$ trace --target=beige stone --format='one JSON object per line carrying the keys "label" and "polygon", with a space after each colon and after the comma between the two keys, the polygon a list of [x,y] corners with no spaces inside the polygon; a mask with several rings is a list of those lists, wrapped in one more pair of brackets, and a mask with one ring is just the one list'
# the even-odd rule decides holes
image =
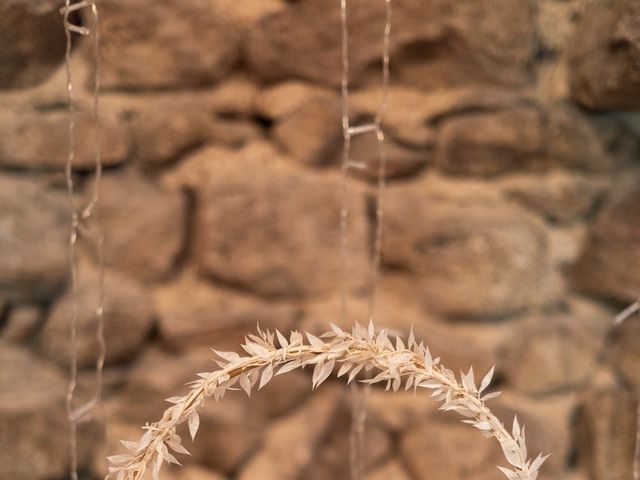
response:
{"label": "beige stone", "polygon": [[567,313],[533,316],[519,328],[514,330],[509,340],[504,343],[504,355],[498,363],[503,365],[507,381],[518,390],[533,395],[542,395],[565,391],[585,386],[589,382],[601,354],[610,322],[610,318],[603,309],[594,309],[590,312],[578,312],[571,310]]}
{"label": "beige stone", "polygon": [[445,315],[460,317],[503,316],[549,300],[548,240],[540,222],[524,211],[508,204],[497,204],[488,196],[465,199],[461,196],[457,200],[438,197],[436,193],[427,193],[417,186],[412,188],[390,188],[386,196],[386,220],[383,259],[385,265],[410,272],[416,280],[413,290],[432,311]]}
{"label": "beige stone", "polygon": [[[311,461],[306,467],[305,478],[312,480],[320,480],[331,478],[338,480],[349,480],[352,476],[349,468],[351,448],[357,448],[351,441],[354,404],[361,400],[351,393],[347,400],[341,402],[339,407],[331,421],[328,431],[319,443]],[[369,471],[373,467],[377,465],[391,453],[392,448],[390,436],[375,420],[372,416],[367,415],[364,422],[364,433],[362,437],[362,451],[361,466],[364,472]]]}
{"label": "beige stone", "polygon": [[488,480],[499,476],[495,465],[503,465],[498,445],[492,444],[493,440],[485,439],[476,431],[468,426],[458,422],[450,422],[427,419],[423,419],[414,423],[413,427],[402,435],[400,446],[400,451],[404,462],[412,478],[423,479],[434,478],[445,478],[453,480],[459,480],[472,478],[476,480]]}
{"label": "beige stone", "polygon": [[118,93],[105,95],[102,102],[106,107],[125,119],[132,138],[132,156],[135,161],[152,170],[177,161],[184,155],[207,142],[219,143],[225,145],[238,146],[259,135],[258,127],[251,122],[248,117],[252,112],[252,99],[256,92],[256,87],[250,80],[236,74],[212,89],[203,89],[194,91],[166,92],[147,92],[134,95]]}
{"label": "beige stone", "polygon": [[573,99],[586,107],[598,110],[639,108],[640,104],[640,43],[638,15],[640,11],[638,3],[631,0],[617,0],[607,3],[592,1],[583,7],[581,20],[570,42],[569,57],[571,91]]}
{"label": "beige stone", "polygon": [[260,328],[287,332],[293,329],[297,316],[297,309],[290,305],[277,302],[266,302],[232,290],[212,286],[191,277],[187,277],[173,284],[160,287],[154,292],[156,309],[159,321],[159,331],[163,342],[172,347],[182,349],[197,345],[208,345],[220,349],[237,349],[246,334],[255,330],[259,323]]}
{"label": "beige stone", "polygon": [[[470,111],[489,111],[502,109],[529,101],[527,96],[521,93],[499,87],[479,86],[446,87],[435,91],[422,91],[410,86],[397,85],[394,81],[390,87],[387,107],[383,116],[382,124],[386,133],[403,144],[418,148],[432,148],[435,143],[435,126],[450,117],[457,116]],[[382,93],[379,87],[367,87],[353,92],[349,98],[356,117],[373,117],[379,108]]]}
{"label": "beige stone", "polygon": [[244,0],[241,2],[234,0],[213,0],[216,12],[222,18],[242,35],[246,35],[253,28],[264,18],[284,8],[286,4],[281,0]]}
{"label": "beige stone", "polygon": [[259,91],[254,100],[254,110],[257,115],[267,119],[277,121],[285,119],[289,117],[311,103],[337,98],[337,93],[327,88],[318,86],[312,83],[294,80],[291,80],[278,83],[272,86],[267,86]]}
{"label": "beige stone", "polygon": [[460,116],[445,123],[442,129],[439,159],[439,166],[446,172],[455,174],[492,175],[518,169],[533,163],[540,162],[543,151],[542,128],[540,114],[535,108],[523,107],[486,114]]}
{"label": "beige stone", "polygon": [[[525,66],[532,52],[532,11],[528,5],[524,8],[512,1],[502,1],[491,10],[495,14],[485,22],[477,22],[477,17],[485,6],[484,2],[435,2],[425,6],[424,2],[405,0],[394,4],[393,21],[395,28],[391,46],[392,56],[397,59],[396,81],[418,84],[427,89],[454,84],[503,82],[509,84],[522,83],[526,78]],[[248,47],[250,67],[266,79],[280,78],[288,75],[305,78],[323,84],[338,85],[340,81],[340,9],[327,0],[315,0],[310,2],[296,3],[263,19],[252,32]],[[379,69],[376,60],[380,59],[382,37],[384,26],[384,4],[374,5],[367,1],[356,1],[349,4],[349,20],[352,37],[350,48],[350,60],[353,79],[359,81],[372,68]],[[429,47],[429,56],[425,59],[424,50]]]}
{"label": "beige stone", "polygon": [[[104,336],[107,346],[106,364],[111,364],[126,361],[136,355],[144,342],[152,325],[153,312],[149,292],[136,281],[108,270],[105,275],[104,320]],[[77,327],[77,342],[78,362],[81,367],[87,367],[95,363],[98,347],[96,338],[97,320],[97,310],[100,304],[99,277],[97,272],[84,268],[79,271],[77,293],[78,308]],[[61,365],[68,365],[70,349],[69,330],[73,316],[74,296],[69,291],[55,303],[38,339],[39,349],[47,356]]]}
{"label": "beige stone", "polygon": [[573,109],[563,106],[546,107],[533,105],[524,105],[492,111],[456,116],[443,123],[438,150],[438,166],[447,173],[471,175],[488,177],[518,171],[547,171],[557,165],[589,172],[601,172],[611,168],[612,160],[604,150],[594,125]]}
{"label": "beige stone", "polygon": [[[67,472],[69,453],[67,416],[65,410],[66,379],[61,371],[36,356],[25,348],[7,345],[0,345],[0,476],[17,480],[44,480],[54,476],[63,477]],[[81,465],[85,463],[96,438],[85,435],[83,426],[79,440],[79,458]]]}
{"label": "beige stone", "polygon": [[250,460],[240,472],[238,476],[239,480],[263,479],[268,480],[279,478],[296,478],[303,474],[305,468],[312,460],[316,452],[318,443],[323,437],[336,409],[337,403],[338,390],[332,385],[328,384],[321,387],[307,403],[274,423],[265,437],[262,447]]}
{"label": "beige stone", "polygon": [[[494,414],[508,427],[512,426],[513,419],[517,416],[519,423],[525,426],[528,455],[535,458],[540,452],[544,455],[551,454],[542,467],[540,476],[543,478],[547,476],[552,477],[557,474],[559,479],[566,468],[566,460],[571,453],[573,439],[571,430],[576,408],[576,395],[572,393],[532,399],[506,391],[497,399],[490,402],[489,406]],[[499,464],[505,464],[503,459]]]}
{"label": "beige stone", "polygon": [[622,480],[632,477],[632,466],[636,432],[636,422],[637,398],[632,393],[618,388],[614,389],[592,389],[585,394],[576,422],[577,453],[579,464],[589,472],[590,477],[594,480]]}
{"label": "beige stone", "polygon": [[[3,139],[0,149],[0,165],[7,167],[34,169],[38,168],[60,170],[65,168],[69,154],[68,128],[69,116],[65,110],[50,113],[34,112],[8,114],[0,116],[0,135]],[[105,167],[115,166],[127,160],[129,153],[129,142],[128,132],[115,116],[108,114],[102,114],[100,119],[99,144],[101,160]],[[80,171],[94,170],[95,166],[95,125],[92,113],[84,111],[77,114],[74,119],[75,144],[73,169]]]}
{"label": "beige stone", "polygon": [[187,4],[178,0],[167,0],[151,9],[145,0],[126,1],[114,0],[101,5],[101,43],[102,83],[106,89],[126,89],[196,87],[210,84],[227,74],[239,58],[238,32],[222,20],[214,3],[207,0],[192,1]]}
{"label": "beige stone", "polygon": [[633,315],[622,324],[616,327],[612,335],[609,354],[617,370],[627,382],[634,386],[640,392],[640,343],[638,340],[640,332],[640,319],[637,315]]}
{"label": "beige stone", "polygon": [[0,8],[0,76],[0,89],[29,87],[40,83],[48,77],[62,61],[64,55],[65,41],[58,9],[63,2],[59,0],[53,2],[41,0],[29,1],[31,2],[13,1],[5,1]]}
{"label": "beige stone", "polygon": [[50,190],[45,182],[16,175],[2,174],[0,178],[0,240],[0,290],[7,298],[47,298],[60,289],[66,281],[68,266],[67,254],[69,214],[63,194]]}
{"label": "beige stone", "polygon": [[604,182],[592,179],[584,175],[574,175],[562,172],[554,172],[541,175],[511,175],[501,184],[506,195],[538,213],[544,218],[558,224],[573,223],[580,220],[593,211],[598,201],[602,198],[604,189]]}
{"label": "beige stone", "polygon": [[[25,304],[13,306],[10,311],[0,334],[0,341],[16,343],[20,343],[28,341],[31,339],[41,323],[43,316],[41,309],[34,305]],[[0,306],[0,311],[4,310]]]}
{"label": "beige stone", "polygon": [[[392,137],[386,137],[384,145],[384,154],[386,159],[385,172],[387,178],[398,178],[411,176],[423,169],[434,160],[432,149],[426,148],[411,148],[404,145]],[[379,145],[375,132],[370,132],[353,137],[351,143],[351,157],[353,161],[360,165],[352,171],[354,175],[362,176],[373,181],[378,178],[381,159]],[[336,157],[336,163],[340,160]]]}
{"label": "beige stone", "polygon": [[371,472],[365,476],[365,480],[409,480],[410,478],[403,466],[398,460],[392,460]]}
{"label": "beige stone", "polygon": [[98,210],[101,225],[105,233],[104,254],[108,266],[143,282],[156,281],[167,278],[172,272],[185,240],[185,202],[180,192],[164,188],[130,172],[114,173],[103,176]]}
{"label": "beige stone", "polygon": [[580,13],[580,4],[577,2],[559,2],[552,0],[541,0],[537,2],[538,4],[538,12],[537,23],[540,40],[546,50],[554,52],[563,52],[569,47],[575,28],[576,19]]}
{"label": "beige stone", "polygon": [[[298,170],[266,143],[252,143],[237,151],[218,147],[206,148],[191,156],[164,179],[172,185],[182,185],[196,189],[199,203],[196,227],[197,254],[204,275],[264,296],[281,298],[331,294],[338,291],[340,274],[340,251],[339,230],[341,201],[339,175],[310,173]],[[352,184],[350,199],[349,286],[361,289],[366,277],[366,222],[364,197],[360,189]]]}
{"label": "beige stone", "polygon": [[365,404],[370,416],[386,429],[398,434],[411,429],[415,422],[428,416],[437,415],[436,411],[439,404],[430,398],[426,391],[417,392],[400,390],[396,392],[385,391],[381,388],[370,388],[365,397]]}
{"label": "beige stone", "polygon": [[637,274],[640,264],[640,251],[637,247],[640,243],[640,227],[637,221],[637,213],[640,209],[640,191],[633,186],[633,190],[620,189],[612,196],[600,211],[592,227],[580,259],[576,263],[572,273],[573,282],[581,290],[601,297],[613,299],[623,302],[630,302],[637,299],[640,288],[640,278]]}
{"label": "beige stone", "polygon": [[340,103],[338,97],[334,95],[307,102],[302,106],[278,122],[273,129],[273,139],[289,154],[303,165],[314,166],[326,166],[333,163],[342,145],[342,131],[340,121]]}

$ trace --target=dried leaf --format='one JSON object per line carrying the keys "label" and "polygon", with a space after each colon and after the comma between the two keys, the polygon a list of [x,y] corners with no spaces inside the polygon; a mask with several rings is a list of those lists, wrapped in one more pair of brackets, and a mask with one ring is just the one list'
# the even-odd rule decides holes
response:
{"label": "dried leaf", "polygon": [[352,367],[353,365],[349,363],[346,363],[342,365],[338,372],[337,377],[340,377],[347,373]]}
{"label": "dried leaf", "polygon": [[247,373],[244,373],[240,375],[239,382],[242,389],[247,395],[249,398],[251,395],[251,383],[249,377]]}
{"label": "dried leaf", "polygon": [[274,365],[270,364],[263,369],[262,374],[260,379],[260,383],[258,389],[259,390],[270,381],[273,375],[273,366]]}
{"label": "dried leaf", "polygon": [[322,349],[324,345],[324,342],[317,337],[312,334],[308,333],[306,333],[308,339],[310,344],[313,348],[320,349]]}
{"label": "dried leaf", "polygon": [[493,366],[489,371],[483,378],[480,385],[479,392],[480,393],[481,393],[489,386],[494,374],[495,366]]}
{"label": "dried leaf", "polygon": [[190,435],[192,439],[193,440],[194,440],[196,435],[199,428],[200,421],[199,416],[197,411],[194,411],[189,415],[188,420],[188,426]]}
{"label": "dried leaf", "polygon": [[276,334],[280,345],[281,345],[282,348],[287,348],[289,343],[288,342],[286,338],[277,330],[276,329]]}
{"label": "dried leaf", "polygon": [[280,368],[276,374],[276,375],[280,375],[281,374],[286,373],[300,367],[301,366],[299,362],[300,361],[292,361],[285,364]]}

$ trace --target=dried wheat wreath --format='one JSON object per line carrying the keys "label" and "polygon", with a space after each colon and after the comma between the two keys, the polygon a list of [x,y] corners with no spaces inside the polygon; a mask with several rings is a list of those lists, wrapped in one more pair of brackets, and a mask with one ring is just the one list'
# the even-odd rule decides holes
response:
{"label": "dried wheat wreath", "polygon": [[190,383],[190,391],[185,395],[166,399],[173,405],[166,410],[160,421],[143,426],[145,432],[137,442],[122,441],[129,453],[108,457],[111,464],[107,478],[118,480],[141,480],[149,470],[153,479],[157,480],[163,462],[180,464],[170,450],[176,453],[189,454],[175,429],[185,421],[194,440],[200,423],[198,412],[209,396],[219,401],[236,384],[249,395],[254,387],[263,388],[274,376],[313,364],[312,385],[314,389],[329,377],[339,364],[338,377],[347,375],[347,383],[353,381],[361,371],[378,371],[376,376],[363,382],[373,384],[385,381],[387,390],[429,389],[434,400],[443,402],[439,410],[457,412],[467,418],[463,421],[479,429],[484,436],[497,439],[511,468],[497,467],[511,480],[536,480],[539,469],[547,457],[540,455],[532,461],[527,459],[524,430],[515,418],[510,433],[484,403],[497,396],[498,392],[482,395],[492,379],[493,367],[476,386],[472,368],[457,381],[454,374],[433,358],[424,343],[416,341],[412,330],[406,342],[397,336],[393,342],[386,328],[377,332],[372,322],[366,328],[357,323],[349,334],[333,324],[330,331],[318,337],[307,333],[308,343],[300,332],[292,331],[288,339],[281,333],[258,330],[257,335],[249,334],[242,346],[248,355],[241,356],[234,352],[215,352],[218,357],[219,370],[197,374],[200,378]]}

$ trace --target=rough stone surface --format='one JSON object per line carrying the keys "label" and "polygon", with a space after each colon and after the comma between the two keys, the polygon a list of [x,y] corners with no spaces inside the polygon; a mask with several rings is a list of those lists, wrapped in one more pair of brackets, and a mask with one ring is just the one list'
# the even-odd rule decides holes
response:
{"label": "rough stone surface", "polygon": [[416,395],[411,391],[407,392],[401,391],[391,393],[378,388],[372,388],[368,393],[366,397],[366,403],[369,415],[377,422],[387,430],[395,434],[399,434],[410,429],[418,418],[423,418],[435,414],[439,405],[426,395]]}
{"label": "rough stone surface", "polygon": [[[69,153],[68,126],[69,117],[66,111],[46,113],[33,112],[4,115],[0,116],[0,136],[4,139],[0,146],[0,166],[27,169],[39,168],[61,170],[65,168]],[[129,155],[129,144],[128,133],[113,115],[102,115],[100,122],[100,153],[102,162],[105,167],[115,166],[124,162]],[[95,165],[95,130],[92,113],[82,112],[75,116],[75,157],[73,165],[74,170],[92,170]]]}
{"label": "rough stone surface", "polygon": [[533,106],[520,106],[512,108],[457,117],[445,122],[442,129],[439,147],[438,164],[446,173],[488,176],[523,170],[544,171],[555,165],[590,171],[602,171],[610,166],[610,159],[605,153],[593,126],[568,108],[558,107],[543,109]]}
{"label": "rough stone surface", "polygon": [[195,0],[186,4],[179,0],[167,0],[151,9],[145,0],[126,1],[114,0],[101,5],[101,45],[102,83],[106,89],[125,89],[195,87],[210,84],[229,72],[238,58],[239,49],[236,31],[219,18],[213,4],[207,0]]}
{"label": "rough stone surface", "polygon": [[557,52],[565,51],[568,45],[570,45],[571,37],[575,29],[575,23],[581,8],[577,2],[558,2],[554,0],[541,0],[538,4],[538,15],[537,20],[539,39],[546,51]]}
{"label": "rough stone surface", "polygon": [[[574,418],[576,406],[576,399],[574,394],[558,395],[544,399],[531,399],[507,392],[491,403],[491,410],[509,427],[516,416],[521,425],[526,425],[526,438],[529,455],[553,453],[545,463],[544,474],[550,476],[555,475],[561,478],[571,451],[572,434],[571,430]],[[500,465],[505,461],[501,460]]]}
{"label": "rough stone surface", "polygon": [[281,0],[245,0],[241,3],[234,0],[213,0],[217,14],[223,18],[234,28],[246,36],[251,29],[264,18],[284,8],[286,4]]}
{"label": "rough stone surface", "polygon": [[547,315],[542,318],[532,318],[518,329],[506,343],[506,355],[500,359],[499,365],[504,365],[506,378],[517,390],[534,395],[542,395],[584,386],[590,379],[604,344],[604,338],[608,329],[608,325],[601,311],[588,316],[573,312],[561,315]]}
{"label": "rough stone surface", "polygon": [[[395,3],[393,21],[396,27],[392,42],[392,52],[402,66],[396,76],[402,81],[416,83],[427,89],[447,85],[467,83],[491,83],[522,84],[527,78],[526,66],[532,51],[532,11],[527,4],[523,9],[520,4],[512,1],[501,1],[499,6],[494,5],[493,16],[485,18],[486,22],[476,21],[484,7],[483,2],[458,1],[455,5],[442,1],[434,2],[426,6],[421,1],[405,0]],[[266,78],[273,79],[289,75],[331,85],[340,84],[340,11],[328,0],[315,0],[310,2],[295,3],[288,8],[264,18],[255,28],[249,42],[249,60],[253,69]],[[369,66],[375,64],[381,53],[381,40],[384,22],[384,5],[372,6],[368,1],[356,1],[349,5],[350,28],[354,33],[350,46],[350,60],[353,79],[360,80]],[[320,51],[316,48],[320,43],[324,46]]]}
{"label": "rough stone surface", "polygon": [[[255,143],[236,151],[215,147],[202,150],[185,161],[172,175],[174,183],[194,186],[201,189],[196,234],[202,273],[268,297],[290,297],[326,294],[337,291],[340,267],[339,250],[339,218],[340,206],[339,177],[332,175],[311,175],[293,168],[273,149],[264,143]],[[350,283],[355,286],[361,286],[366,274],[364,197],[355,187],[351,194],[350,255]],[[257,169],[261,171],[259,177],[247,174]]]}
{"label": "rough stone surface", "polygon": [[459,200],[452,202],[416,189],[390,189],[387,196],[387,218],[383,256],[385,264],[394,268],[410,270],[415,276],[420,294],[428,306],[443,314],[455,316],[500,316],[526,308],[544,298],[542,294],[548,275],[548,244],[542,225],[523,211],[508,205],[496,205],[481,198],[466,204]]}
{"label": "rough stone surface", "polygon": [[337,152],[341,151],[342,145],[342,131],[340,121],[340,103],[337,96],[322,98],[307,103],[281,120],[274,126],[273,135],[275,140],[284,150],[301,163],[310,166],[325,166],[332,163],[336,157]]}
{"label": "rough stone surface", "polygon": [[640,37],[640,5],[632,0],[616,0],[609,2],[590,1],[583,11],[582,19],[570,43],[569,56],[571,91],[572,97],[578,102],[587,107],[599,110],[616,109],[628,109],[640,107]]}
{"label": "rough stone surface", "polygon": [[611,358],[617,370],[628,383],[634,386],[636,390],[640,389],[640,342],[638,342],[640,331],[640,319],[636,316],[632,316],[625,321],[625,323],[617,327],[613,334],[611,346]]}
{"label": "rough stone surface", "polygon": [[286,304],[265,302],[228,289],[216,288],[204,282],[190,278],[186,278],[176,283],[158,288],[154,293],[157,314],[159,319],[159,330],[162,340],[174,348],[185,348],[195,345],[214,346],[218,349],[235,349],[242,341],[245,335],[256,328],[256,324],[271,330],[290,331],[295,325],[297,314],[296,309]]}
{"label": "rough stone surface", "polygon": [[635,441],[635,433],[637,400],[632,393],[618,389],[595,389],[588,392],[584,397],[578,416],[576,424],[578,444],[578,460],[580,465],[590,473],[590,477],[594,480],[623,480],[632,476],[632,466]]}
{"label": "rough stone surface", "polygon": [[[434,411],[429,416],[423,417],[419,423],[414,422],[405,432],[400,443],[402,457],[409,472],[417,478],[429,478],[436,475],[440,478],[468,478],[488,480],[500,475],[495,466],[505,464],[502,452],[494,439],[483,439],[478,433],[460,424],[456,416]],[[492,411],[509,426],[515,416],[526,425],[528,451],[531,456],[541,452],[553,452],[553,458],[547,460],[543,473],[550,478],[564,478],[565,460],[568,454],[571,438],[570,423],[574,405],[573,397],[556,399],[552,402],[537,402],[511,395],[505,395],[491,402]]]}
{"label": "rough stone surface", "polygon": [[[145,288],[133,280],[110,271],[105,274],[105,289],[107,293],[104,302],[104,337],[108,346],[106,363],[111,364],[127,360],[138,353],[152,325],[152,309],[149,295]],[[96,338],[96,310],[99,305],[99,278],[96,272],[85,269],[79,271],[79,282],[77,292],[78,304],[77,333],[78,365],[86,368],[94,363],[98,349]],[[73,296],[68,292],[53,306],[50,316],[39,337],[38,342],[43,353],[61,365],[68,365],[70,348],[69,339],[69,327],[73,313]]]}
{"label": "rough stone surface", "polygon": [[524,107],[492,113],[461,117],[445,123],[442,132],[441,157],[439,161],[441,168],[448,173],[463,173],[479,175],[490,175],[520,168],[524,165],[534,164],[541,161],[542,154],[542,127],[539,112],[534,108]]}
{"label": "rough stone surface", "polygon": [[599,213],[593,226],[581,257],[573,271],[573,279],[576,286],[582,290],[603,297],[625,302],[630,302],[636,299],[640,290],[640,226],[637,221],[637,213],[640,209],[640,190],[635,189],[626,193],[618,192]]}
{"label": "rough stone surface", "polygon": [[523,205],[537,212],[546,219],[554,223],[562,224],[571,223],[582,220],[585,216],[593,212],[602,196],[604,188],[603,182],[594,181],[583,175],[573,175],[561,172],[555,172],[537,176],[519,174],[508,177],[503,184],[504,191],[507,196],[516,200]]}
{"label": "rough stone surface", "polygon": [[389,479],[400,480],[409,480],[410,478],[399,460],[391,460],[368,474],[364,478],[367,480],[385,480]]}
{"label": "rough stone surface", "polygon": [[35,85],[45,80],[63,60],[65,45],[64,33],[58,9],[64,2],[60,0],[51,1],[37,0],[28,2],[9,0],[0,5],[0,71],[0,89],[17,88],[23,88]]}
{"label": "rough stone surface", "polygon": [[[425,92],[409,86],[400,86],[393,83],[389,90],[388,104],[383,116],[382,123],[387,134],[404,144],[416,147],[431,147],[435,141],[434,128],[449,118],[471,112],[500,110],[530,102],[528,98],[517,92],[505,88],[471,86],[453,87],[449,86],[430,92]],[[373,117],[379,108],[382,93],[379,87],[366,87],[353,92],[350,98],[356,117]]]}
{"label": "rough stone surface", "polygon": [[0,249],[3,253],[0,257],[0,290],[4,296],[18,298],[43,298],[51,295],[64,285],[67,275],[68,213],[63,194],[47,190],[46,183],[15,175],[0,175]]}
{"label": "rough stone surface", "polygon": [[241,77],[235,77],[210,90],[190,91],[175,93],[160,92],[133,96],[129,94],[108,94],[103,101],[110,108],[118,112],[120,116],[125,118],[132,138],[132,158],[150,171],[176,161],[182,156],[209,141],[237,146],[258,135],[258,129],[247,118],[251,111],[250,107],[255,91],[255,86],[249,81]]}
{"label": "rough stone surface", "polygon": [[212,470],[195,466],[187,466],[183,468],[166,469],[168,470],[162,474],[169,480],[224,480],[224,476]]}
{"label": "rough stone surface", "polygon": [[[4,342],[19,343],[25,342],[30,340],[38,328],[43,318],[43,313],[40,308],[34,305],[25,304],[13,306],[9,312],[5,324],[0,331],[0,341]],[[4,310],[0,304],[0,311]]]}
{"label": "rough stone surface", "polygon": [[[306,473],[305,477],[311,480],[322,480],[333,477],[337,480],[347,480],[351,478],[351,472],[345,466],[349,465],[350,457],[350,437],[353,403],[357,401],[352,394],[350,401],[342,401],[331,422],[328,431],[322,439],[311,461],[306,467]],[[363,439],[362,452],[366,452],[362,461],[362,467],[365,472],[377,465],[391,453],[391,437],[369,417],[365,421],[366,434]]]}
{"label": "rough stone surface", "polygon": [[422,479],[435,478],[447,478],[453,480],[471,479],[478,480],[488,480],[497,476],[495,465],[500,465],[502,460],[498,449],[489,440],[477,439],[478,433],[473,431],[462,424],[458,423],[429,420],[423,420],[418,422],[402,437],[400,451],[405,464],[412,478]]}
{"label": "rough stone surface", "polygon": [[247,480],[255,478],[273,479],[280,478],[296,478],[303,473],[305,468],[313,459],[317,444],[323,437],[335,411],[338,392],[334,386],[326,385],[311,398],[308,403],[275,422],[266,436],[261,449],[242,470],[238,476],[238,480]]}
{"label": "rough stone surface", "polygon": [[253,107],[256,114],[264,118],[277,121],[288,117],[311,103],[318,101],[336,98],[336,93],[329,89],[315,85],[311,83],[299,81],[284,81],[265,88],[258,93],[255,98]]}
{"label": "rough stone surface", "polygon": [[[431,161],[433,156],[430,149],[418,148],[409,148],[392,138],[385,140],[384,153],[386,160],[385,173],[387,178],[407,177],[420,171]],[[361,165],[354,169],[354,174],[370,179],[376,179],[379,173],[379,167],[380,157],[379,144],[374,132],[352,137],[351,146],[351,159]]]}
{"label": "rough stone surface", "polygon": [[[66,414],[64,409],[65,381],[63,374],[54,367],[44,362],[24,348],[0,344],[0,475],[4,478],[10,478],[18,480],[37,480],[49,478],[53,475],[62,477],[67,471],[68,443],[61,440],[67,436]],[[61,441],[46,441],[53,438]]]}
{"label": "rough stone surface", "polygon": [[179,191],[164,189],[134,174],[130,174],[123,177],[105,175],[102,182],[101,195],[98,209],[103,230],[108,233],[103,250],[107,264],[113,268],[144,282],[165,279],[171,274],[178,256],[181,251],[186,233],[184,225],[186,213],[185,202]]}

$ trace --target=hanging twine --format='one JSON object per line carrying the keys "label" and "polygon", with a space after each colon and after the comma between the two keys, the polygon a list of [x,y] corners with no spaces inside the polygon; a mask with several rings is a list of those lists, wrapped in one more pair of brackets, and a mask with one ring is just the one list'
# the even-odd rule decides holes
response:
{"label": "hanging twine", "polygon": [[[636,433],[634,454],[633,463],[633,480],[640,480],[640,392],[636,392],[637,409],[636,414]],[[614,318],[613,322],[614,328],[629,320],[634,315],[640,313],[640,298],[637,300],[622,311]]]}
{"label": "hanging twine", "polygon": [[[106,346],[104,335],[105,264],[103,250],[104,239],[95,209],[100,197],[100,183],[102,175],[102,164],[100,147],[99,82],[100,65],[99,58],[99,16],[95,0],[87,0],[75,3],[67,0],[61,11],[66,39],[65,60],[67,100],[69,117],[68,126],[68,141],[69,149],[65,169],[65,174],[70,215],[69,252],[69,266],[71,281],[72,308],[70,323],[70,375],[66,397],[66,407],[70,430],[69,442],[70,450],[70,480],[78,480],[77,427],[80,422],[86,419],[96,406],[102,406],[102,396],[103,370],[106,353]],[[70,15],[85,8],[91,9],[94,24],[93,49],[95,64],[93,87],[94,152],[95,164],[94,186],[90,202],[80,210],[75,203],[75,184],[73,176],[73,168],[76,153],[75,108],[75,100],[71,67],[72,33],[87,36],[91,33],[89,29],[71,22]],[[96,308],[96,338],[98,350],[95,367],[96,384],[93,398],[76,409],[73,404],[78,378],[77,339],[78,307],[78,272],[76,258],[76,246],[79,235],[88,238],[95,247],[99,265],[98,304]],[[92,236],[87,225],[92,218],[95,220],[96,235]]]}
{"label": "hanging twine", "polygon": [[[352,136],[375,133],[378,147],[378,162],[376,200],[376,219],[375,234],[371,267],[371,289],[369,303],[369,317],[372,322],[375,316],[375,310],[380,272],[383,231],[384,207],[384,191],[386,187],[386,162],[385,139],[382,127],[382,121],[388,102],[390,70],[391,0],[385,0],[385,23],[383,39],[381,86],[382,94],[373,123],[355,126],[350,125],[349,110],[349,38],[347,0],[341,0],[342,75],[341,82],[342,120],[343,143],[341,191],[342,199],[340,228],[341,262],[341,317],[343,325],[347,321],[348,313],[348,243],[349,199],[349,168],[360,166],[350,160]],[[362,477],[366,461],[365,435],[367,412],[366,402],[369,391],[368,385],[360,389],[355,384],[352,390],[352,418],[350,438],[350,467],[352,480],[358,480]]]}

